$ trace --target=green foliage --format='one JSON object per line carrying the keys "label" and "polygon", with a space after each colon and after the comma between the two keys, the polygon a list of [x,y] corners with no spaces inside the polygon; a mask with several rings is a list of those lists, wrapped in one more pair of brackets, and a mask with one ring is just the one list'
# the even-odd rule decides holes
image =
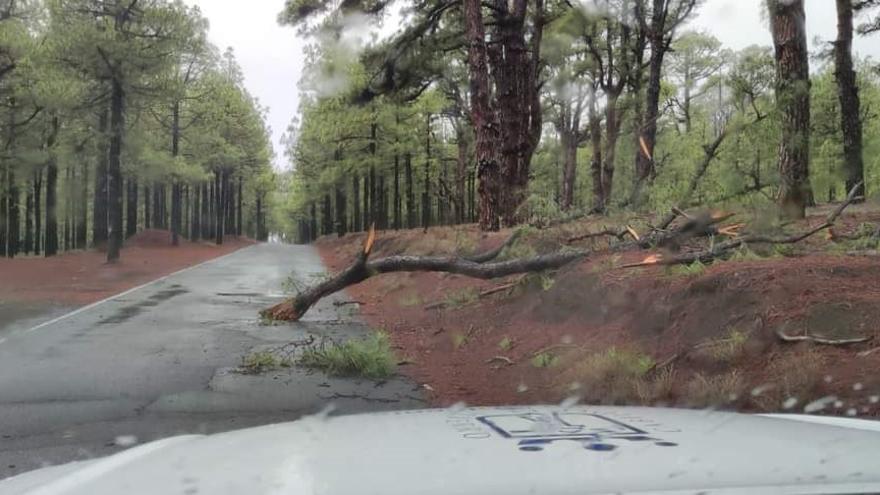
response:
{"label": "green foliage", "polygon": [[498,348],[502,351],[507,351],[511,350],[514,344],[513,340],[511,339],[507,336],[505,336],[498,344]]}
{"label": "green foliage", "polygon": [[391,347],[388,336],[383,332],[376,332],[365,338],[345,341],[341,343],[325,342],[313,347],[306,348],[296,363],[307,368],[318,369],[335,376],[355,376],[376,379],[386,378],[392,375],[395,371],[397,360]]}

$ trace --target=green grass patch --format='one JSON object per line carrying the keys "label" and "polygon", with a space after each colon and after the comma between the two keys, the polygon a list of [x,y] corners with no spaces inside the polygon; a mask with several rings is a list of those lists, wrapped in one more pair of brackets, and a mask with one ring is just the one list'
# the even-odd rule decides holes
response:
{"label": "green grass patch", "polygon": [[707,266],[698,260],[690,264],[684,265],[676,265],[667,268],[667,274],[674,277],[696,277],[705,273]]}
{"label": "green grass patch", "polygon": [[260,351],[248,354],[242,358],[242,362],[239,368],[242,372],[249,374],[258,374],[282,368],[288,368],[293,364],[287,357],[280,357],[269,351]]}
{"label": "green grass patch", "polygon": [[498,343],[498,348],[502,351],[508,351],[512,348],[514,344],[513,340],[506,336]]}
{"label": "green grass patch", "polygon": [[542,352],[532,357],[531,362],[532,366],[536,368],[547,368],[552,367],[558,364],[559,358],[554,354],[550,352]]}
{"label": "green grass patch", "polygon": [[327,342],[306,349],[298,360],[298,364],[307,368],[318,369],[334,376],[353,376],[377,379],[384,378],[392,375],[395,371],[397,360],[395,354],[391,348],[388,336],[383,332],[376,332],[366,338],[349,340],[341,343]]}

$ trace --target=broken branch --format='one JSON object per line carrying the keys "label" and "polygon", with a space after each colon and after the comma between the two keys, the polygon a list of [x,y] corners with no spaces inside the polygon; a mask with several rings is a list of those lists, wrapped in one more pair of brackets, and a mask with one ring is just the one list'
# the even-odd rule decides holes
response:
{"label": "broken branch", "polygon": [[516,274],[556,269],[588,256],[591,252],[584,250],[574,250],[497,262],[481,263],[458,257],[391,256],[373,261],[368,261],[369,250],[365,248],[352,265],[330,278],[301,292],[297,295],[261,312],[264,317],[276,320],[297,321],[315,304],[322,298],[380,274],[396,272],[446,272],[484,280],[499,278]]}

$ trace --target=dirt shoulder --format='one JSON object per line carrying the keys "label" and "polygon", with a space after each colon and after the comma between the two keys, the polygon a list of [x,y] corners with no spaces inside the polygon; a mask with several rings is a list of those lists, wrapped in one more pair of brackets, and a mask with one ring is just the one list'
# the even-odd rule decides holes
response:
{"label": "dirt shoulder", "polygon": [[169,245],[169,232],[151,230],[142,232],[126,241],[120,262],[110,265],[105,262],[105,253],[95,250],[81,251],[66,253],[51,258],[35,257],[21,257],[13,259],[0,259],[0,303],[25,303],[29,308],[41,304],[70,307],[82,306],[105,298],[193,265],[224,255],[253,244],[250,239],[228,237],[220,247],[210,243],[195,243],[182,240],[180,246],[174,247]]}
{"label": "dirt shoulder", "polygon": [[[880,343],[880,261],[875,250],[852,251],[853,243],[837,243],[822,235],[794,247],[761,252],[745,251],[731,260],[675,269],[656,267],[622,270],[615,267],[644,258],[648,251],[616,253],[599,249],[596,255],[556,272],[480,282],[457,275],[428,273],[385,274],[348,289],[352,298],[360,302],[363,315],[372,326],[388,330],[403,362],[401,370],[426,387],[435,406],[463,401],[475,405],[557,402],[575,396],[592,403],[639,404],[714,407],[752,411],[824,412],[863,416],[880,416],[880,350],[874,351]],[[499,246],[510,233],[480,234],[473,226],[381,233],[373,255],[468,253]],[[556,240],[598,227],[594,219],[555,229],[533,232],[502,257],[545,250]],[[327,265],[336,271],[350,263],[363,241],[362,235],[320,239],[317,245]],[[870,336],[873,341],[843,347],[781,342],[778,332],[793,335],[807,333],[835,339]],[[880,221],[878,213],[863,208],[842,218],[835,232],[853,232],[863,223]],[[800,225],[785,227],[794,230],[820,222],[821,209]]]}

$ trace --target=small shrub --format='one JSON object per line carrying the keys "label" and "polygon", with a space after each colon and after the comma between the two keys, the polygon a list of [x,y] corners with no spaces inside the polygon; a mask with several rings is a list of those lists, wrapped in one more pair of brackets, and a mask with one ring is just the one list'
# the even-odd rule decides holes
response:
{"label": "small shrub", "polygon": [[769,387],[767,391],[752,398],[753,402],[764,411],[776,411],[781,409],[783,403],[789,399],[796,399],[801,402],[809,402],[817,397],[819,387],[825,372],[825,359],[821,352],[812,347],[804,346],[800,348],[780,353],[772,356],[767,366],[768,383]]}
{"label": "small shrub", "polygon": [[736,369],[723,374],[710,376],[698,372],[688,383],[686,401],[691,407],[718,407],[729,403],[739,397],[744,387],[744,381]]}
{"label": "small shrub", "polygon": [[701,353],[710,357],[716,362],[729,363],[735,360],[743,354],[747,342],[749,338],[749,334],[734,328],[729,330],[725,336],[716,340],[710,341],[701,345]]}
{"label": "small shrub", "polygon": [[555,354],[548,352],[542,352],[532,357],[531,362],[532,365],[537,368],[547,368],[555,366],[558,362],[559,358]]}
{"label": "small shrub", "polygon": [[636,378],[633,383],[637,397],[642,404],[649,405],[670,397],[673,393],[676,375],[675,369],[671,366],[661,371],[651,378],[644,377]]}
{"label": "small shrub", "polygon": [[513,340],[506,336],[498,343],[498,345],[499,349],[503,351],[508,351],[512,348],[514,344]]}
{"label": "small shrub", "polygon": [[583,384],[586,399],[593,401],[612,404],[637,401],[639,398],[636,389],[636,380],[643,379],[648,371],[652,369],[655,363],[652,357],[636,352],[611,348],[604,352],[593,354],[577,367],[576,371],[579,382]]}
{"label": "small shrub", "polygon": [[306,349],[298,361],[300,365],[309,368],[318,369],[335,376],[356,376],[376,379],[388,377],[394,373],[397,360],[391,348],[388,336],[383,332],[375,332],[370,336],[362,339],[350,340],[340,343],[324,343]]}

